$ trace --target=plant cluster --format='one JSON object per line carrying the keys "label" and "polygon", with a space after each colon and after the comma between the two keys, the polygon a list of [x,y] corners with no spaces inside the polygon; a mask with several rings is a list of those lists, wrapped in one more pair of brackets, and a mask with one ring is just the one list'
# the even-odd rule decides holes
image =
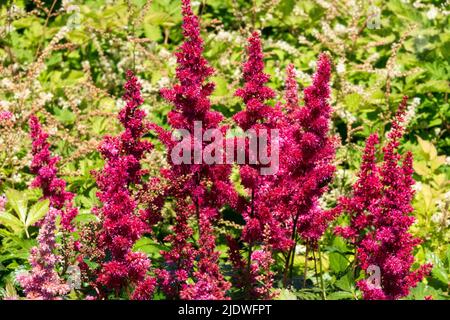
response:
{"label": "plant cluster", "polygon": [[[314,2],[272,1],[250,5],[243,1],[212,1],[207,4],[181,0],[181,18],[178,1],[130,1],[120,5],[66,2],[50,7],[40,1],[10,3],[1,13],[6,23],[0,30],[5,36],[0,49],[0,192],[0,250],[0,296],[7,299],[354,299],[448,299],[450,265],[449,233],[448,156],[447,84],[434,70],[445,65],[445,44],[431,49],[416,40],[423,36],[409,20],[436,20],[427,38],[449,43],[438,34],[448,18],[445,8],[417,1],[418,14],[381,31],[367,31],[373,22],[364,17],[367,8],[353,1],[320,1]],[[212,146],[203,139],[214,129],[226,138],[211,137],[212,145],[242,147],[246,163],[237,160],[205,164],[205,151]],[[261,158],[261,144],[256,151],[247,136],[226,136],[229,129],[251,132],[270,141],[264,150],[276,164],[277,171],[264,175],[272,164]],[[398,13],[409,6],[409,1],[380,5],[381,12]],[[413,58],[424,59],[425,70],[414,67]],[[93,8],[104,10],[105,20],[97,19]],[[174,161],[174,155],[184,159],[187,152],[190,163]],[[28,38],[31,45],[19,51],[17,47]],[[300,34],[299,30],[307,21],[313,26]],[[215,150],[215,160],[229,157]],[[193,139],[176,139],[179,131]],[[210,18],[226,12],[221,22]],[[426,110],[441,103],[435,114]],[[409,101],[402,93],[417,95]],[[40,31],[44,39],[33,38]]]}

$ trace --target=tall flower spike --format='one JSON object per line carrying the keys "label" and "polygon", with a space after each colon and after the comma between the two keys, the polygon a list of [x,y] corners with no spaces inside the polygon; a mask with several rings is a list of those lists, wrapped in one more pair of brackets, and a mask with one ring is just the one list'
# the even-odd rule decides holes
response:
{"label": "tall flower spike", "polygon": [[151,299],[154,280],[147,275],[150,266],[150,262],[146,255],[132,251],[132,246],[148,229],[138,210],[138,201],[133,187],[141,183],[143,172],[141,168],[140,161],[145,154],[152,149],[152,145],[147,141],[142,140],[146,127],[143,121],[146,113],[138,107],[143,103],[140,93],[140,85],[132,72],[128,70],[124,98],[126,104],[119,114],[119,119],[125,129],[118,137],[105,137],[99,149],[106,162],[102,171],[95,173],[99,190],[97,196],[103,205],[100,209],[103,227],[100,232],[98,239],[98,245],[109,259],[103,263],[96,282],[105,289],[113,289],[117,292],[130,285],[134,285],[137,291],[129,298],[144,299]]}
{"label": "tall flower spike", "polygon": [[[168,121],[172,129],[183,129],[188,131],[193,141],[187,142],[191,153],[191,163],[174,164],[171,156],[174,145],[170,138],[172,132],[167,132],[160,128],[155,128],[161,140],[166,145],[170,169],[161,171],[165,178],[172,182],[166,193],[177,199],[177,216],[174,231],[179,233],[170,235],[165,239],[172,244],[171,251],[162,254],[170,267],[170,271],[162,270],[158,271],[165,293],[172,298],[181,297],[185,299],[225,299],[229,284],[219,272],[218,261],[219,255],[215,248],[215,237],[212,226],[219,216],[219,210],[225,203],[233,203],[236,195],[230,181],[231,166],[218,164],[208,165],[194,160],[192,156],[195,147],[204,150],[205,142],[197,139],[194,129],[196,125],[200,124],[198,129],[203,135],[207,129],[218,129],[224,132],[225,128],[220,126],[223,116],[218,112],[211,110],[209,97],[214,89],[214,84],[206,81],[213,71],[203,56],[203,42],[201,38],[198,17],[193,14],[189,0],[183,0],[182,5],[184,42],[176,53],[178,64],[176,74],[179,83],[168,89],[161,90],[161,95],[175,106],[168,114]],[[199,250],[195,250],[188,237],[194,233],[188,222],[192,217],[196,220],[199,233]],[[187,284],[190,278],[194,283]],[[197,271],[193,271],[197,263]]]}
{"label": "tall flower spike", "polygon": [[350,240],[354,244],[357,242],[360,235],[368,226],[371,221],[371,217],[370,213],[377,204],[382,187],[379,175],[379,170],[376,164],[376,146],[379,142],[378,134],[372,134],[367,138],[366,145],[364,150],[358,179],[353,186],[353,190],[352,197],[344,197],[339,200],[339,210],[346,211],[350,218],[350,225],[346,227],[336,227],[334,232]]}
{"label": "tall flower spike", "polygon": [[295,68],[293,64],[289,64],[286,69],[285,93],[285,110],[288,115],[292,114],[299,106],[298,89],[298,83],[296,79],[296,72]]}
{"label": "tall flower spike", "polygon": [[[268,248],[273,247],[277,248],[284,247],[285,243],[279,221],[275,220],[270,207],[271,202],[268,196],[269,191],[273,186],[274,176],[262,175],[257,171],[265,166],[258,163],[240,166],[240,174],[243,186],[247,189],[250,197],[249,201],[243,205],[242,214],[246,223],[242,233],[242,240],[248,244],[249,248],[245,274],[240,270],[236,270],[239,251],[230,247],[234,256],[232,262],[237,276],[243,284],[243,292],[246,298],[266,298],[272,286],[270,267],[272,260],[270,259],[271,253]],[[264,73],[264,58],[260,36],[258,32],[253,32],[248,39],[247,50],[247,59],[243,66],[243,75],[244,85],[236,91],[235,95],[241,98],[245,105],[245,109],[237,113],[233,118],[238,126],[245,131],[250,130],[254,131],[259,139],[270,129],[277,129],[278,110],[268,105],[267,100],[275,97],[275,92],[265,84],[271,79],[268,74]],[[264,245],[261,255],[268,256],[264,264],[251,264],[253,247],[260,244]],[[257,150],[250,150],[250,146],[246,138],[246,159],[250,159],[251,153]],[[261,287],[258,282],[264,274],[267,280]],[[274,134],[270,130],[268,134]],[[272,146],[268,145],[268,151]]]}
{"label": "tall flower spike", "polygon": [[405,123],[404,118],[407,100],[405,96],[400,105],[389,133],[387,143],[383,149],[384,158],[380,167],[375,165],[375,150],[374,145],[378,142],[375,135],[370,136],[367,142],[360,174],[357,183],[353,186],[353,197],[341,199],[341,210],[350,214],[350,226],[343,228],[338,228],[338,232],[351,240],[357,249],[357,261],[362,270],[367,271],[373,268],[379,268],[381,277],[379,285],[372,283],[367,279],[359,280],[358,285],[362,292],[364,299],[399,299],[409,294],[410,290],[430,272],[431,264],[421,265],[416,271],[410,271],[414,261],[413,248],[421,242],[412,236],[408,231],[414,220],[411,203],[413,197],[412,160],[412,154],[408,152],[403,160],[398,150],[400,140],[405,130]]}
{"label": "tall flower spike", "polygon": [[62,295],[67,294],[70,290],[69,286],[61,281],[55,269],[58,258],[54,253],[56,248],[55,235],[55,218],[59,213],[57,209],[51,208],[44,219],[37,238],[38,246],[32,248],[29,260],[32,267],[31,272],[18,274],[17,279],[23,288],[26,295],[27,299],[35,299],[50,300],[59,299]]}
{"label": "tall flower spike", "polygon": [[313,244],[317,242],[329,223],[334,218],[331,212],[323,211],[318,204],[318,200],[325,191],[332,178],[335,168],[332,163],[335,153],[335,139],[329,136],[329,126],[332,110],[329,104],[331,65],[327,54],[321,54],[318,59],[317,70],[314,76],[312,85],[304,90],[305,106],[292,112],[291,124],[286,135],[285,146],[289,149],[281,153],[287,157],[282,160],[286,173],[292,173],[286,175],[285,187],[291,192],[290,202],[295,205],[293,222],[298,223],[297,231],[302,239]]}
{"label": "tall flower spike", "polygon": [[270,106],[266,104],[266,100],[271,99],[275,97],[275,93],[272,89],[265,85],[269,80],[270,78],[268,74],[264,73],[264,66],[262,46],[259,33],[254,31],[248,40],[247,52],[248,56],[247,60],[244,64],[243,73],[244,83],[244,87],[237,90],[235,95],[242,98],[246,106],[245,110],[239,112],[233,117],[236,122],[244,131],[249,129],[256,125],[259,122],[268,123],[274,111]]}
{"label": "tall flower spike", "polygon": [[210,82],[205,82],[208,77],[213,74],[214,71],[203,56],[203,41],[200,35],[200,29],[198,17],[193,14],[189,0],[182,0],[183,28],[184,42],[176,53],[177,61],[178,65],[176,71],[176,76],[179,82],[171,89],[162,89],[161,93],[164,98],[174,104],[175,108],[168,114],[169,122],[173,128],[193,130],[194,121],[202,121],[205,128],[213,128],[217,126],[223,118],[219,113],[210,110],[210,102],[209,97],[214,89],[214,84]]}
{"label": "tall flower spike", "polygon": [[49,135],[43,131],[39,122],[36,116],[32,116],[29,121],[30,129],[30,134],[32,141],[32,152],[33,158],[30,166],[30,170],[36,177],[32,182],[32,186],[41,189],[43,194],[43,199],[49,199],[51,206],[59,210],[61,217],[61,223],[66,230],[72,231],[73,227],[71,223],[73,219],[78,213],[78,209],[73,207],[73,201],[74,194],[65,190],[66,184],[64,180],[57,178],[57,164],[60,158],[51,156],[50,145],[47,140]]}

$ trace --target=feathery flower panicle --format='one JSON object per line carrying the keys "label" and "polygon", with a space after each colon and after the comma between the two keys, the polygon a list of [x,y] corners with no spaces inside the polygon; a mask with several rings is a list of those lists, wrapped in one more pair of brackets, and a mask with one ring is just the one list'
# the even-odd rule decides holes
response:
{"label": "feathery flower panicle", "polygon": [[11,123],[14,117],[13,113],[9,111],[0,110],[0,126],[3,126],[7,124]]}
{"label": "feathery flower panicle", "polygon": [[287,115],[292,114],[299,106],[299,102],[298,91],[299,87],[296,78],[296,72],[295,68],[293,64],[289,64],[286,69],[285,92],[285,105],[284,109]]}
{"label": "feathery flower panicle", "polygon": [[56,272],[55,267],[58,261],[58,256],[54,254],[56,248],[55,235],[55,220],[57,215],[60,214],[56,208],[50,208],[44,219],[37,238],[38,243],[38,247],[32,247],[29,259],[32,269],[29,273],[21,273],[17,275],[17,280],[23,288],[26,295],[27,299],[34,299],[49,300],[60,299],[60,296],[67,294],[70,290],[69,286],[63,283]]}
{"label": "feathery flower panicle", "polygon": [[346,227],[340,227],[336,231],[354,244],[357,249],[357,261],[362,270],[366,271],[373,266],[380,268],[380,286],[376,286],[367,279],[359,280],[358,285],[362,292],[365,299],[399,299],[409,294],[410,290],[430,272],[431,268],[430,264],[423,265],[414,271],[410,271],[414,260],[413,251],[415,246],[419,244],[420,240],[413,237],[408,231],[415,219],[411,214],[413,210],[411,203],[414,192],[412,188],[413,184],[412,154],[408,151],[403,158],[398,150],[400,140],[404,133],[406,124],[404,119],[407,100],[405,96],[400,105],[389,133],[387,143],[383,148],[383,161],[380,166],[376,164],[375,153],[375,146],[378,142],[378,138],[375,134],[370,136],[367,141],[360,173],[358,180],[353,187],[352,197],[340,200],[340,210],[349,214],[350,218],[350,225]]}
{"label": "feathery flower panicle", "polygon": [[61,216],[61,223],[64,228],[69,231],[73,231],[74,227],[71,223],[78,213],[78,209],[73,207],[73,202],[74,194],[70,192],[66,191],[66,184],[64,180],[57,178],[58,171],[56,166],[59,160],[59,157],[51,155],[50,149],[50,145],[47,140],[49,135],[43,131],[37,117],[33,116],[29,119],[30,134],[32,141],[32,152],[33,158],[30,167],[30,171],[36,176],[32,182],[31,186],[42,190],[44,199],[49,199],[51,206],[57,209]]}
{"label": "feathery flower panicle", "polygon": [[[234,241],[229,239],[231,259],[236,278],[241,282],[244,293],[248,298],[267,298],[272,286],[270,267],[273,261],[271,257],[272,251],[268,251],[269,247],[279,249],[287,246],[285,236],[280,221],[276,220],[271,210],[270,190],[274,187],[275,175],[260,175],[258,170],[265,166],[258,162],[254,164],[240,165],[240,173],[242,184],[248,191],[250,198],[241,210],[244,219],[246,223],[242,232],[242,240],[249,245],[249,257],[246,262],[242,259]],[[265,84],[271,79],[268,74],[264,73],[264,58],[260,36],[259,32],[253,32],[248,39],[247,52],[247,59],[243,66],[243,75],[244,85],[236,91],[235,95],[241,98],[245,105],[245,109],[237,113],[233,118],[237,125],[245,131],[253,130],[259,139],[267,132],[273,134],[269,129],[279,129],[277,121],[280,116],[279,110],[270,106],[267,101],[275,97],[275,92]],[[265,263],[252,263],[254,254],[251,249],[256,245],[262,245],[260,253],[266,257]],[[249,159],[254,150],[250,150],[249,143],[246,138],[245,145],[246,159]],[[272,150],[269,135],[268,152]],[[259,282],[263,277],[265,281],[261,287]],[[245,264],[244,273],[240,268]]]}
{"label": "feathery flower panicle", "polygon": [[241,98],[246,106],[245,110],[240,111],[233,117],[235,121],[244,131],[254,127],[259,123],[268,124],[274,115],[274,109],[267,104],[266,100],[271,99],[275,97],[275,92],[265,84],[270,80],[270,76],[264,72],[264,66],[262,46],[259,32],[254,31],[248,39],[247,53],[248,57],[243,67],[243,71],[244,87],[237,90],[235,95]]}
{"label": "feathery flower panicle", "polygon": [[[183,129],[188,131],[192,140],[188,142],[193,164],[174,164],[170,156],[168,160],[171,168],[162,171],[163,176],[172,183],[166,193],[176,199],[177,216],[173,234],[164,239],[172,244],[170,251],[162,253],[170,270],[158,270],[164,292],[171,298],[180,297],[186,299],[225,299],[229,284],[221,274],[218,265],[219,252],[216,251],[215,238],[213,226],[219,215],[219,209],[227,203],[233,203],[236,195],[229,178],[231,171],[231,165],[218,164],[208,165],[194,160],[194,147],[204,150],[205,142],[199,141],[194,134],[195,123],[201,123],[202,137],[207,129],[218,129],[224,132],[226,128],[220,126],[223,116],[218,112],[211,110],[210,96],[214,88],[214,84],[206,81],[213,71],[203,56],[203,41],[200,36],[199,18],[193,14],[189,0],[182,0],[183,32],[185,40],[176,54],[178,66],[175,73],[179,83],[168,89],[162,89],[161,93],[164,98],[173,104],[174,108],[168,113],[168,121],[171,127],[170,132],[159,128],[153,127],[166,147],[169,156],[175,144],[171,139],[172,130]],[[199,235],[198,250],[191,244],[189,238],[195,232],[189,224],[196,219]],[[189,278],[194,282],[188,284]]]}
{"label": "feathery flower panicle", "polygon": [[140,85],[132,72],[128,70],[124,98],[126,104],[119,114],[119,119],[125,130],[118,136],[114,137],[106,136],[99,148],[100,152],[105,160],[104,168],[100,171],[95,173],[97,184],[100,190],[97,195],[103,206],[98,210],[102,218],[102,227],[98,236],[98,247],[104,250],[108,260],[103,262],[97,280],[98,285],[103,286],[106,290],[113,289],[118,293],[124,288],[130,285],[135,285],[135,291],[130,298],[143,299],[148,299],[152,297],[153,280],[146,274],[150,267],[150,262],[144,253],[132,252],[132,246],[148,229],[143,217],[142,212],[138,212],[138,202],[134,188],[142,183],[142,177],[145,172],[141,168],[140,161],[144,155],[152,149],[151,143],[142,139],[146,129],[144,122],[145,112],[138,107],[144,102],[140,93]]}
{"label": "feathery flower panicle", "polygon": [[[275,122],[277,114],[276,110],[267,104],[267,100],[275,97],[275,92],[265,84],[270,80],[269,75],[264,73],[264,65],[262,47],[261,41],[259,33],[255,31],[248,39],[247,52],[247,60],[243,66],[243,70],[244,86],[236,91],[235,95],[241,97],[245,105],[245,109],[239,112],[233,117],[238,126],[245,130],[253,129],[258,136],[262,135],[260,129],[264,130],[277,128]],[[265,227],[269,224],[272,235],[269,238],[269,242],[275,246],[282,245],[279,241],[279,232],[280,228],[262,198],[265,192],[270,189],[273,176],[261,176],[258,171],[262,166],[260,163],[255,164],[241,165],[240,172],[243,186],[248,189],[251,197],[250,202],[243,211],[243,216],[246,222],[242,236],[243,240],[251,245],[262,241]],[[250,151],[246,140],[246,158],[249,159]]]}
{"label": "feathery flower panicle", "polygon": [[335,139],[329,135],[329,126],[332,110],[329,102],[331,65],[327,55],[321,54],[317,63],[317,70],[313,78],[313,84],[304,90],[304,98],[305,104],[302,108],[298,106],[298,95],[293,66],[288,66],[286,84],[285,104],[282,108],[285,112],[282,131],[282,140],[280,144],[280,174],[279,181],[273,191],[276,201],[276,213],[278,211],[281,219],[289,222],[285,225],[291,229],[290,236],[294,239],[296,231],[304,241],[314,246],[334,217],[334,212],[322,210],[319,206],[318,200],[326,190],[336,168],[332,164],[335,154]]}

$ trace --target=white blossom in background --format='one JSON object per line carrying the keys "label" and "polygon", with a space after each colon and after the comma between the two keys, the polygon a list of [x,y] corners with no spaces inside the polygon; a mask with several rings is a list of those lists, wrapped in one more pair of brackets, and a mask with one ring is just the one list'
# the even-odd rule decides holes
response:
{"label": "white blossom in background", "polygon": [[53,127],[49,127],[47,130],[50,135],[55,135],[58,131],[58,127],[56,126],[51,126]]}
{"label": "white blossom in background", "polygon": [[275,42],[275,46],[292,55],[296,55],[298,54],[298,50],[294,47],[285,41],[281,40],[279,40]]}
{"label": "white blossom in background", "polygon": [[303,83],[310,83],[312,80],[311,76],[308,74],[300,70],[296,70],[296,74],[298,79]]}
{"label": "white blossom in background", "polygon": [[170,79],[167,77],[162,77],[158,80],[157,85],[160,89],[167,87],[170,83]]}
{"label": "white blossom in background", "polygon": [[339,23],[337,23],[334,27],[334,31],[339,34],[343,34],[347,32],[347,28],[343,25]]}
{"label": "white blossom in background", "polygon": [[416,114],[416,110],[420,104],[421,102],[420,98],[419,97],[415,97],[409,105],[408,105],[404,119],[406,124],[411,122],[413,118],[414,118]]}
{"label": "white blossom in background", "polygon": [[10,90],[12,89],[14,85],[12,81],[8,78],[5,78],[1,80],[0,85],[2,87],[6,89],[6,90]]}
{"label": "white blossom in background", "polygon": [[297,5],[295,5],[292,12],[294,16],[301,16],[305,14],[304,10]]}
{"label": "white blossom in background", "polygon": [[49,92],[40,92],[38,98],[39,100],[39,104],[43,104],[42,105],[48,102],[53,98],[53,94]]}
{"label": "white blossom in background", "polygon": [[241,69],[240,68],[236,68],[233,73],[233,74],[232,78],[235,79],[240,79],[242,75]]}
{"label": "white blossom in background", "polygon": [[336,110],[337,115],[346,122],[348,123],[352,123],[356,122],[357,118],[349,111],[344,109],[340,109]]}
{"label": "white blossom in background", "polygon": [[80,10],[79,6],[75,4],[73,0],[63,0],[62,3],[62,8],[68,13],[75,12],[79,12]]}
{"label": "white blossom in background", "polygon": [[223,30],[218,30],[220,31],[216,34],[215,35],[213,34],[210,35],[211,38],[215,38],[216,41],[223,42],[232,42],[234,38],[233,34],[231,32]]}
{"label": "white blossom in background", "polygon": [[26,88],[22,90],[15,93],[14,96],[16,99],[20,100],[24,100],[28,98],[31,92],[28,88]]}
{"label": "white blossom in background", "polygon": [[336,67],[336,71],[338,74],[342,74],[345,73],[346,69],[345,62],[343,59],[339,59],[338,63]]}
{"label": "white blossom in background", "polygon": [[150,93],[154,91],[155,89],[149,81],[144,79],[138,78],[139,80],[140,85],[141,83],[141,88],[143,93]]}
{"label": "white blossom in background", "polygon": [[437,8],[435,6],[431,6],[431,8],[427,11],[426,15],[429,20],[433,20],[436,19],[437,16],[439,12]]}
{"label": "white blossom in background", "polygon": [[416,182],[412,187],[415,192],[420,192],[422,190],[423,186],[422,182],[418,181],[416,181]]}
{"label": "white blossom in background", "polygon": [[4,100],[0,100],[0,109],[8,111],[6,110],[9,110],[11,103],[10,101]]}
{"label": "white blossom in background", "polygon": [[450,165],[450,156],[449,156],[447,157],[446,158],[446,165]]}

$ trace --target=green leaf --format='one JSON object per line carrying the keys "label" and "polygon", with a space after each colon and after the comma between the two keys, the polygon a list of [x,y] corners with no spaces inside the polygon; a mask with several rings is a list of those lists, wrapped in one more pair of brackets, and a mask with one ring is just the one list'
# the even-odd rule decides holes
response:
{"label": "green leaf", "polygon": [[339,253],[333,252],[329,254],[329,261],[330,267],[335,273],[339,273],[343,272],[347,269],[348,263],[347,259],[341,254]]}
{"label": "green leaf", "polygon": [[432,271],[432,274],[433,278],[434,278],[441,282],[445,285],[448,285],[449,283],[449,277],[445,269],[442,268],[438,266],[435,266]]}
{"label": "green leaf", "polygon": [[27,215],[28,207],[28,200],[26,194],[13,189],[8,189],[5,193],[8,200],[8,202],[13,209],[18,215],[20,219],[24,226],[25,224]]}
{"label": "green leaf", "polygon": [[437,155],[437,151],[435,146],[430,142],[422,139],[419,137],[417,137],[419,144],[423,151],[428,157],[429,160],[431,160],[435,159]]}
{"label": "green leaf", "polygon": [[341,300],[350,299],[354,299],[354,297],[352,293],[344,291],[338,291],[332,293],[327,296],[327,300]]}
{"label": "green leaf", "polygon": [[346,96],[345,95],[344,102],[346,106],[347,106],[348,110],[353,112],[357,111],[362,100],[362,97],[357,93],[353,93]]}
{"label": "green leaf", "polygon": [[84,258],[83,261],[87,264],[89,268],[93,270],[98,268],[100,265],[97,263],[90,260],[86,258]]}
{"label": "green leaf", "polygon": [[23,231],[24,230],[24,226],[22,222],[16,217],[13,215],[7,212],[2,212],[4,213],[0,213],[0,224],[1,224],[11,229],[15,232],[19,233]]}
{"label": "green leaf", "polygon": [[33,225],[46,215],[49,209],[49,200],[45,200],[39,201],[32,206],[29,211],[28,214],[26,221],[25,226],[28,227]]}
{"label": "green leaf", "polygon": [[277,294],[276,300],[297,300],[297,296],[291,291],[287,289],[282,289],[279,294],[278,296]]}
{"label": "green leaf", "polygon": [[342,290],[349,292],[354,292],[354,289],[352,272],[351,271],[346,274],[346,275],[342,277],[335,283],[337,287],[341,289]]}
{"label": "green leaf", "polygon": [[414,161],[413,163],[413,167],[416,173],[421,176],[426,177],[427,177],[431,174],[431,170],[430,169],[426,164],[425,162],[421,161]]}

